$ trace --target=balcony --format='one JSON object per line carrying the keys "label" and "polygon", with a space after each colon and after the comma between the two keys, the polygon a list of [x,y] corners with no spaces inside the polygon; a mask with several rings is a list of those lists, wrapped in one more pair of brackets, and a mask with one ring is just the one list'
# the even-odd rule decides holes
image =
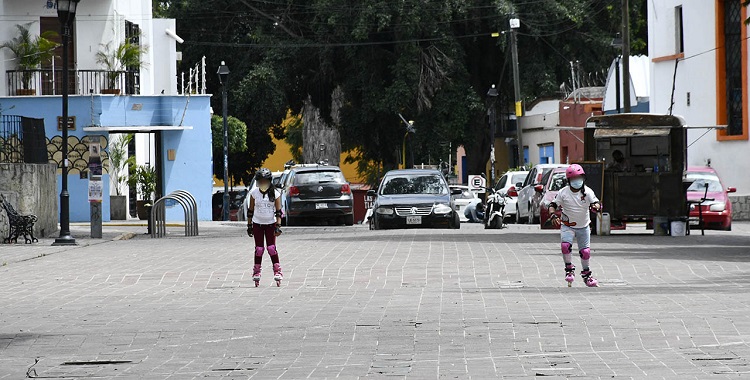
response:
{"label": "balcony", "polygon": [[[69,95],[105,94],[124,95],[140,95],[140,73],[136,71],[125,71],[113,72],[102,70],[69,70]],[[62,95],[62,69],[37,69],[35,70],[6,70],[8,89],[8,96]]]}

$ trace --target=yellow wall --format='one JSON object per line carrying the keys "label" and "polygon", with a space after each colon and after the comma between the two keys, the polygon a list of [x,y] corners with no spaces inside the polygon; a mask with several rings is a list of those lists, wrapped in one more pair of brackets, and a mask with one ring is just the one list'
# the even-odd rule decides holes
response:
{"label": "yellow wall", "polygon": [[[274,138],[273,141],[276,147],[275,152],[271,155],[263,162],[262,167],[266,167],[272,171],[283,171],[285,163],[292,159],[292,155],[290,150],[290,146],[283,140],[278,140]],[[340,165],[342,171],[347,180],[352,183],[357,183],[359,180],[355,164],[348,164],[344,163],[347,154],[342,152],[340,159],[341,164]]]}

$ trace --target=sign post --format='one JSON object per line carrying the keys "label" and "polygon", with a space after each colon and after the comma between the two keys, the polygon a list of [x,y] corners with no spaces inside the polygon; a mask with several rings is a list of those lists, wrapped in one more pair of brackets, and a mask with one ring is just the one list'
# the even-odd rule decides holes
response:
{"label": "sign post", "polygon": [[487,184],[486,180],[483,176],[479,175],[469,175],[468,177],[469,187],[471,191],[478,193],[485,193]]}
{"label": "sign post", "polygon": [[89,142],[89,168],[88,199],[90,203],[90,222],[91,238],[102,238],[102,201],[103,197],[102,166],[100,151],[101,147],[98,137],[93,140]]}

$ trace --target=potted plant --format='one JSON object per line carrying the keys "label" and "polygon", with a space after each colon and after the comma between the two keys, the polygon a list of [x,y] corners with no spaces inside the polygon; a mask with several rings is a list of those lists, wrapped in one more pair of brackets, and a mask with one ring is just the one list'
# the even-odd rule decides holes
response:
{"label": "potted plant", "polygon": [[109,159],[110,170],[109,171],[111,182],[116,194],[110,196],[110,220],[126,220],[127,216],[127,197],[122,194],[122,187],[127,183],[128,179],[126,170],[128,166],[135,165],[135,156],[128,156],[128,146],[132,141],[135,136],[131,133],[121,135],[117,138],[112,140],[110,144]]}
{"label": "potted plant", "polygon": [[50,60],[54,55],[54,50],[58,45],[49,39],[54,37],[56,33],[49,31],[43,33],[39,36],[32,36],[29,28],[31,23],[21,25],[16,25],[18,32],[18,36],[10,40],[0,44],[0,48],[7,48],[13,52],[19,70],[21,70],[21,80],[22,88],[16,90],[16,95],[36,95],[36,90],[31,87],[31,82],[34,76],[34,70],[38,69],[42,63]]}
{"label": "potted plant", "polygon": [[141,55],[148,51],[148,47],[139,45],[125,40],[118,45],[113,47],[112,41],[102,45],[102,49],[96,53],[96,61],[105,68],[105,88],[101,90],[103,94],[110,94],[119,95],[121,91],[117,86],[119,75],[127,70],[132,70],[139,69],[144,63],[141,59]]}
{"label": "potted plant", "polygon": [[157,177],[155,169],[149,165],[138,165],[131,173],[128,182],[130,186],[136,186],[137,190],[141,197],[141,200],[136,201],[137,209],[137,215],[140,220],[148,220],[150,209],[153,204],[153,195],[156,189],[156,185]]}

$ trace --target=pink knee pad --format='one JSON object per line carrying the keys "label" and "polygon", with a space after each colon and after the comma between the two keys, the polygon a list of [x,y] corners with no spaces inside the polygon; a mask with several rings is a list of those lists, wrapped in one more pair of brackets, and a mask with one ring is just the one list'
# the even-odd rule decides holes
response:
{"label": "pink knee pad", "polygon": [[269,255],[273,256],[278,255],[278,253],[275,245],[269,245],[268,247]]}
{"label": "pink knee pad", "polygon": [[[255,255],[258,256],[263,256],[264,250],[264,248],[262,247],[255,247]],[[269,250],[270,252],[270,249]]]}
{"label": "pink knee pad", "polygon": [[562,242],[561,245],[562,253],[565,254],[570,254],[572,251],[572,244],[567,242]]}
{"label": "pink knee pad", "polygon": [[590,254],[590,248],[584,248],[579,251],[580,257],[584,260],[589,260],[591,255]]}

